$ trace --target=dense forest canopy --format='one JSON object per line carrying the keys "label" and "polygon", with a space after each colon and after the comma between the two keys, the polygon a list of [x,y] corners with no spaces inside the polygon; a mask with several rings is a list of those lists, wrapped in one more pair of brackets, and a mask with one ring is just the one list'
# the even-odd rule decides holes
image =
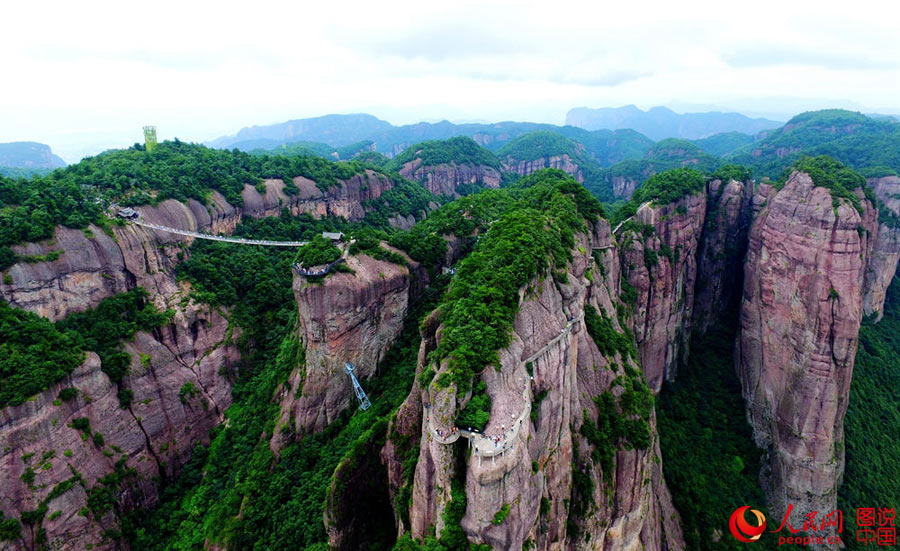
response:
{"label": "dense forest canopy", "polygon": [[[253,155],[236,151],[222,151],[177,141],[161,143],[151,154],[138,145],[129,149],[104,153],[43,176],[17,180],[0,177],[0,246],[49,238],[57,224],[81,229],[89,223],[105,224],[104,206],[113,200],[122,205],[156,204],[165,199],[187,200],[195,199],[206,205],[213,190],[218,191],[234,207],[244,204],[241,194],[246,184],[259,185],[265,178],[282,179],[287,183],[285,193],[297,193],[291,179],[301,176],[312,180],[324,190],[366,170],[366,165],[356,162],[338,163],[315,157],[296,155]],[[396,206],[395,212],[418,213],[434,198],[418,185],[414,189],[408,184],[399,186],[384,200]]]}
{"label": "dense forest canopy", "polygon": [[[715,533],[724,531],[730,514],[738,507],[749,504],[759,509],[766,501],[758,482],[762,451],[754,445],[751,430],[746,421],[740,383],[734,371],[731,349],[736,325],[736,311],[724,324],[692,345],[692,351],[687,365],[681,368],[675,383],[666,383],[658,398],[657,409],[660,444],[664,465],[664,474],[675,505],[680,513],[684,536],[689,549],[705,549],[716,551],[746,549],[746,545],[728,536],[716,538]],[[775,535],[767,533],[753,547],[769,550],[777,548]]]}
{"label": "dense forest canopy", "polygon": [[697,168],[704,170],[712,170],[721,162],[713,156],[705,152],[697,145],[690,141],[676,138],[669,138],[658,142],[648,151],[645,157],[650,160],[657,160],[661,161],[668,160],[695,159]]}
{"label": "dense forest canopy", "polygon": [[[365,152],[370,152],[373,145],[372,140],[364,140],[339,147],[333,147],[324,143],[309,141],[298,141],[282,144],[276,147],[267,147],[269,143],[261,143],[259,147],[251,149],[250,154],[258,155],[314,156],[330,160],[340,160],[345,161],[350,160]],[[246,151],[251,142],[241,142],[241,144],[237,144],[232,148]]]}
{"label": "dense forest canopy", "polygon": [[575,232],[587,230],[603,213],[602,205],[580,185],[559,170],[540,172],[521,180],[519,184],[522,191],[514,206],[492,223],[471,254],[461,261],[456,275],[449,286],[445,300],[440,307],[440,318],[444,328],[442,339],[431,360],[437,363],[447,357],[450,369],[437,380],[438,385],[454,384],[461,393],[470,387],[473,376],[489,364],[498,365],[497,351],[509,344],[513,320],[518,309],[518,292],[531,278],[548,269],[553,272],[564,267],[570,258]]}
{"label": "dense forest canopy", "polygon": [[5,177],[15,179],[31,178],[37,176],[43,176],[50,173],[55,169],[45,168],[21,168],[0,166],[0,177]]}
{"label": "dense forest canopy", "polygon": [[497,156],[503,159],[509,158],[515,161],[532,160],[544,157],[563,155],[575,156],[579,153],[579,149],[583,150],[583,146],[581,146],[574,141],[557,133],[549,131],[536,131],[512,140],[497,151]]}
{"label": "dense forest canopy", "polygon": [[[107,152],[53,172],[14,180],[0,175],[0,246],[49,238],[55,225],[81,228],[90,222],[102,223],[104,205],[112,200],[124,205],[152,204],[167,199],[208,201],[212,190],[220,192],[232,205],[241,206],[244,184],[257,185],[265,178],[291,179],[301,175],[314,181],[323,189],[370,168],[388,165],[392,170],[419,152],[431,163],[467,160],[497,167],[496,157],[469,138],[455,137],[442,142],[432,141],[413,146],[391,161],[371,151],[371,139],[337,147],[311,142],[297,142],[279,150],[250,155],[236,150],[217,150],[178,141],[162,143],[149,155],[140,144],[126,150]],[[488,141],[500,157],[527,160],[568,153],[579,166],[588,189],[603,201],[612,202],[612,179],[621,177],[640,183],[656,173],[685,166],[711,172],[722,162],[701,149],[717,141],[746,141],[745,137],[730,135],[715,136],[693,143],[682,140],[665,140],[655,143],[630,131],[588,131],[574,127],[518,126],[503,123],[494,126],[497,133],[512,128],[539,129],[505,142]],[[776,177],[804,155],[829,155],[869,177],[900,172],[900,124],[839,109],[800,114],[784,126],[729,156],[732,161],[752,168],[756,177]],[[419,212],[428,205],[427,196],[408,186],[393,202],[405,213]],[[356,155],[354,162],[336,163],[321,157],[344,158]],[[295,191],[290,183],[284,188],[287,193]],[[607,168],[602,166],[614,160],[621,161]]]}
{"label": "dense forest canopy", "polygon": [[775,185],[783,185],[784,181],[794,171],[802,172],[808,174],[816,186],[829,189],[833,200],[834,208],[838,208],[839,198],[850,202],[858,211],[862,212],[862,206],[859,198],[853,191],[861,188],[869,200],[877,205],[878,201],[871,188],[867,187],[865,178],[855,171],[832,158],[824,156],[804,157],[795,162],[792,167],[784,172],[780,181]]}
{"label": "dense forest canopy", "polygon": [[471,138],[464,136],[460,136],[444,140],[438,140],[428,141],[413,145],[392,159],[390,167],[395,170],[399,170],[405,164],[418,158],[424,166],[433,166],[452,163],[461,164],[482,165],[501,170],[500,162],[494,154],[479,145]]}
{"label": "dense forest canopy", "polygon": [[674,202],[686,195],[696,193],[704,189],[708,177],[698,170],[690,168],[680,168],[662,172],[651,177],[635,192],[627,203],[618,209],[613,217],[613,223],[617,223],[634,215],[640,205],[648,201],[657,204],[663,205]]}
{"label": "dense forest canopy", "polygon": [[[374,406],[366,411],[347,411],[322,433],[289,442],[276,457],[268,445],[278,413],[278,402],[271,399],[295,367],[303,363],[303,348],[297,336],[296,304],[292,296],[290,263],[297,252],[278,248],[238,247],[224,243],[199,241],[191,247],[191,255],[178,267],[178,278],[190,281],[195,299],[228,309],[231,321],[242,330],[240,345],[244,360],[232,392],[234,402],[226,413],[228,423],[212,431],[210,445],[196,446],[192,459],[176,483],[164,489],[160,505],[148,515],[138,511],[124,523],[123,532],[136,548],[148,550],[201,547],[210,540],[235,549],[255,548],[276,549],[327,549],[327,534],[322,522],[323,506],[337,466],[374,438],[381,436],[394,410],[406,397],[415,372],[419,343],[418,322],[431,311],[445,284],[442,277],[437,277],[408,317],[405,330],[379,365],[379,376],[364,384]],[[330,218],[293,217],[286,214],[280,217],[248,220],[236,227],[235,234],[262,234],[271,239],[295,239],[350,226]],[[385,522],[373,537],[372,549],[389,550],[395,537],[392,524]],[[320,243],[322,249],[330,250],[331,244]],[[391,514],[389,509],[372,514]]]}
{"label": "dense forest canopy", "polygon": [[629,129],[588,131],[574,126],[565,126],[558,129],[558,133],[583,145],[587,154],[602,166],[610,166],[629,159],[640,159],[653,147],[653,140],[634,130]]}
{"label": "dense forest canopy", "polygon": [[714,156],[724,156],[737,150],[754,142],[754,137],[750,135],[738,132],[728,132],[726,133],[717,134],[701,139],[693,140],[694,144],[707,153]]}
{"label": "dense forest canopy", "polygon": [[[897,483],[897,475],[900,471],[900,396],[896,391],[896,383],[900,375],[900,276],[895,276],[888,290],[881,321],[865,320],[862,325],[850,391],[849,404],[845,420],[846,471],[838,496],[838,506],[845,511],[854,511],[860,507],[882,507],[881,503],[894,505],[900,502],[900,487]],[[845,516],[845,532],[856,534],[856,517],[851,514]],[[851,537],[847,544],[851,551],[861,550],[867,547]]]}
{"label": "dense forest canopy", "polygon": [[783,170],[800,158],[806,156],[828,155],[857,170],[867,169],[867,176],[881,176],[900,171],[900,123],[887,119],[876,119],[851,111],[833,109],[803,113],[796,116],[782,127],[771,131],[762,139],[733,152],[728,157],[731,162],[751,166],[757,176],[778,177]]}

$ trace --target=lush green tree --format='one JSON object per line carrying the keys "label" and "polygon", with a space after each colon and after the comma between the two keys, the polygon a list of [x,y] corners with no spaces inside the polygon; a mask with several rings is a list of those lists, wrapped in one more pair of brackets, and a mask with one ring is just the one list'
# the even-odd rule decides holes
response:
{"label": "lush green tree", "polygon": [[4,270],[9,267],[16,263],[16,255],[12,249],[6,246],[0,246],[0,270]]}
{"label": "lush green tree", "polygon": [[870,188],[866,187],[866,181],[862,176],[833,158],[824,155],[815,157],[804,157],[797,160],[790,168],[785,170],[780,181],[775,186],[783,186],[789,175],[795,171],[807,173],[812,179],[815,185],[829,189],[833,200],[834,209],[838,207],[840,198],[849,202],[859,211],[863,211],[859,197],[853,191],[862,188],[870,200],[877,203],[874,193]]}
{"label": "lush green tree", "polygon": [[297,253],[294,260],[302,267],[306,268],[328,264],[336,260],[341,257],[341,251],[330,240],[319,235],[315,235],[308,244],[300,248]]}
{"label": "lush green tree", "polygon": [[[337,465],[373,435],[373,426],[387,427],[387,419],[408,394],[415,372],[419,344],[418,323],[433,307],[440,291],[429,287],[419,305],[415,306],[401,335],[379,366],[379,377],[363,383],[374,405],[366,411],[349,410],[320,434],[291,438],[276,458],[267,444],[275,430],[291,433],[290,426],[275,426],[280,407],[272,397],[281,389],[291,371],[303,363],[303,349],[296,335],[296,306],[292,296],[290,263],[294,252],[275,248],[237,247],[223,243],[197,241],[192,247],[192,253],[179,269],[179,277],[192,281],[196,298],[229,308],[231,321],[242,329],[243,364],[232,392],[234,402],[226,413],[228,423],[213,430],[210,446],[198,446],[180,478],[162,491],[162,504],[149,514],[141,512],[128,519],[123,530],[134,547],[148,550],[201,547],[210,540],[233,549],[326,549],[327,535],[322,521],[323,505]],[[372,549],[390,549],[394,542],[393,527],[384,522],[380,529],[389,528],[390,535],[381,535]],[[292,228],[278,224],[268,228],[274,232],[279,226],[292,233]]]}
{"label": "lush green tree", "polygon": [[85,351],[96,351],[100,357],[103,371],[120,384],[130,362],[130,356],[118,349],[120,341],[130,339],[137,330],[149,330],[168,322],[171,312],[160,313],[146,301],[146,292],[140,287],[105,299],[92,309],[73,314],[55,324],[33,313],[12,307],[0,299],[0,407],[19,404],[28,398],[63,379],[84,361]]}
{"label": "lush green tree", "polygon": [[69,332],[61,331],[51,322],[35,314],[9,306],[5,301],[0,301],[0,407],[19,404],[63,378],[81,364],[84,358],[84,353],[78,342],[78,336]]}
{"label": "lush green tree", "polygon": [[440,317],[444,328],[442,340],[430,359],[435,362],[447,358],[450,367],[437,381],[438,385],[455,384],[461,393],[469,389],[473,376],[488,365],[499,366],[497,352],[509,343],[513,319],[518,309],[518,291],[534,277],[546,270],[562,270],[571,257],[575,231],[582,231],[604,213],[601,204],[572,178],[557,170],[539,171],[521,181],[518,204],[490,224],[487,232],[478,242],[471,254],[461,261],[440,310]]}
{"label": "lush green tree", "polygon": [[691,168],[681,168],[664,171],[651,177],[634,193],[629,201],[617,210],[612,219],[612,223],[616,224],[634,215],[641,204],[649,201],[659,205],[669,204],[680,199],[686,195],[701,192],[705,187],[707,177],[701,172]]}

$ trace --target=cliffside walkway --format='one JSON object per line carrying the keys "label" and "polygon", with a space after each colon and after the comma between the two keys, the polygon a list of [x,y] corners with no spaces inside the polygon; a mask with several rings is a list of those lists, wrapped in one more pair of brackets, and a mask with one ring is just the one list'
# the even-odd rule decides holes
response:
{"label": "cliffside walkway", "polygon": [[299,275],[305,277],[320,277],[328,274],[335,265],[345,262],[345,258],[343,255],[342,257],[326,265],[322,268],[318,270],[314,270],[302,268],[298,263],[293,263],[292,266],[295,272]]}
{"label": "cliffside walkway", "polygon": [[208,234],[186,230],[172,228],[138,220],[133,220],[130,222],[136,225],[170,233],[202,239],[216,241],[248,245],[274,246],[291,247],[301,247],[309,243],[306,241],[281,241],[259,240],[229,237]]}
{"label": "cliffside walkway", "polygon": [[[522,396],[525,403],[523,410],[507,429],[501,435],[489,436],[475,431],[471,431],[455,427],[447,434],[441,434],[434,428],[430,408],[426,406],[426,415],[428,428],[433,438],[440,443],[449,445],[457,441],[461,437],[469,439],[469,445],[474,448],[474,454],[480,458],[501,455],[507,450],[513,447],[518,436],[522,425],[531,413],[532,402],[529,396],[530,385],[526,382],[523,388]],[[528,364],[547,352],[550,348],[571,332],[573,326],[583,320],[583,315],[568,322],[563,330],[535,353],[523,360],[522,364]]]}
{"label": "cliffside walkway", "polygon": [[616,234],[620,230],[623,225],[634,218],[634,215],[623,220],[612,230],[612,234]]}

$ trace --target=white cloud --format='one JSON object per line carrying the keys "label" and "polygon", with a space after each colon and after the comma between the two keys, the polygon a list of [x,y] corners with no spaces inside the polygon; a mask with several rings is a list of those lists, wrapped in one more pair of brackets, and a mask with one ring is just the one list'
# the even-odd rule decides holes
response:
{"label": "white cloud", "polygon": [[201,140],[236,131],[239,127],[327,113],[368,111],[398,124],[428,119],[534,120],[560,123],[569,107],[672,104],[752,105],[769,98],[768,111],[803,109],[801,98],[829,98],[877,109],[898,110],[900,43],[891,24],[898,14],[883,2],[860,0],[838,12],[817,1],[762,1],[738,6],[720,2],[428,2],[176,2],[160,0],[141,2],[18,2],[4,7],[4,33],[0,34],[0,64],[6,81],[0,88],[0,141],[32,139],[49,143],[69,160],[102,147],[124,146],[140,139],[140,125],[154,122],[164,137]]}

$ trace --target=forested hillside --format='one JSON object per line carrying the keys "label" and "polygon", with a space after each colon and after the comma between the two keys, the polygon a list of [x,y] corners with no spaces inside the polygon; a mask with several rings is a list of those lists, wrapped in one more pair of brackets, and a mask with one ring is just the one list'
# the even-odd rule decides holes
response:
{"label": "forested hillside", "polygon": [[[323,500],[336,465],[374,440],[381,440],[394,410],[409,392],[419,347],[418,322],[441,298],[446,280],[438,277],[408,320],[405,330],[379,368],[380,375],[367,390],[374,408],[345,415],[321,434],[307,436],[281,450],[277,458],[268,447],[276,411],[269,400],[303,352],[292,333],[296,321],[290,294],[289,252],[240,248],[219,244],[198,244],[179,272],[194,284],[198,297],[211,304],[234,308],[236,324],[245,330],[251,359],[234,391],[236,401],[228,413],[228,428],[215,431],[211,445],[195,448],[194,458],[177,484],[166,490],[163,505],[149,517],[137,514],[127,532],[140,549],[190,547],[211,539],[237,549],[261,545],[267,548],[327,548],[325,527],[321,524]],[[445,205],[410,232],[399,232],[390,240],[426,264],[443,257],[443,239],[424,244],[419,236],[449,234],[469,236],[476,227],[487,227],[495,217],[508,221],[490,232],[474,251],[487,250],[466,262],[447,299],[455,302],[467,294],[469,278],[482,278],[481,271],[494,273],[493,283],[482,292],[492,295],[517,284],[504,275],[515,266],[490,251],[516,241],[524,228],[542,225],[530,215],[563,195],[573,194],[588,216],[595,216],[600,206],[562,173],[550,173],[523,181],[516,189],[489,191]],[[471,365],[503,344],[470,333],[474,332],[500,336],[510,311],[490,309],[491,320],[478,320],[469,309],[481,301],[475,296],[446,314],[467,325],[454,333],[467,342],[485,341],[477,359],[464,358],[455,338],[442,353],[457,357],[462,373],[472,369]],[[394,536],[386,518],[380,532],[372,535],[372,549],[390,549]],[[290,220],[282,218],[277,231],[264,231],[266,237],[287,239],[298,234]],[[239,229],[238,233],[258,234],[267,221],[262,219]],[[547,260],[534,250],[532,258],[516,260],[528,263],[532,272]],[[561,220],[577,223],[571,213],[560,211]],[[564,262],[565,252],[549,238],[548,247],[556,247]],[[231,271],[213,270],[211,266],[232,266]],[[571,239],[569,228],[558,238]],[[386,512],[371,511],[376,518]]]}
{"label": "forested hillside", "polygon": [[496,156],[486,149],[481,147],[471,138],[461,136],[439,141],[427,141],[413,145],[391,160],[388,167],[394,170],[398,170],[405,164],[416,159],[420,159],[422,164],[428,166],[433,166],[452,163],[461,164],[482,165],[501,170],[500,163]]}
{"label": "forested hillside", "polygon": [[420,123],[396,127],[368,115],[331,115],[324,117],[291,121],[266,127],[254,127],[241,130],[235,137],[217,139],[209,142],[210,146],[247,151],[255,150],[282,151],[307,151],[316,155],[345,160],[369,146],[374,150],[392,157],[417,143],[425,141],[444,140],[460,136],[469,136],[486,148],[495,151],[511,140],[533,131],[551,131],[576,140],[585,146],[589,155],[604,166],[628,159],[642,157],[654,142],[637,132],[629,129],[588,131],[578,127],[524,122],[503,122],[491,124],[456,124],[445,121],[434,123]]}
{"label": "forested hillside", "polygon": [[[855,511],[859,508],[892,507],[900,501],[900,487],[895,481],[900,468],[900,398],[896,391],[896,383],[900,375],[900,277],[895,277],[888,291],[883,318],[879,323],[865,322],[860,331],[860,343],[850,390],[850,403],[846,418],[846,441],[847,467],[837,502],[845,513],[845,531],[855,535],[857,528]],[[847,538],[848,549],[855,550],[867,548],[855,538]]]}
{"label": "forested hillside", "polygon": [[733,152],[727,156],[733,162],[753,167],[754,173],[758,176],[778,177],[782,171],[800,157],[811,155],[828,155],[862,172],[867,176],[882,176],[900,171],[900,123],[886,119],[875,119],[855,112],[834,109],[804,113],[793,118],[782,127],[769,132],[763,139]]}
{"label": "forested hillside", "polygon": [[727,132],[713,135],[705,138],[692,141],[704,151],[715,156],[724,156],[737,150],[754,142],[754,136],[737,132]]}
{"label": "forested hillside", "polygon": [[[129,149],[105,153],[46,175],[20,180],[0,178],[0,247],[50,237],[55,224],[80,229],[89,223],[108,224],[103,210],[111,201],[123,206],[157,204],[167,199],[208,201],[213,190],[221,193],[229,204],[240,207],[243,203],[242,192],[246,184],[261,186],[264,179],[284,179],[286,194],[296,194],[298,190],[291,181],[297,176],[313,180],[319,188],[324,190],[365,171],[367,165],[357,162],[337,163],[310,155],[255,155],[234,151],[223,151],[178,141],[161,143],[153,153],[147,154],[139,144]],[[400,187],[394,190],[392,205],[406,214],[406,204],[421,188]]]}

